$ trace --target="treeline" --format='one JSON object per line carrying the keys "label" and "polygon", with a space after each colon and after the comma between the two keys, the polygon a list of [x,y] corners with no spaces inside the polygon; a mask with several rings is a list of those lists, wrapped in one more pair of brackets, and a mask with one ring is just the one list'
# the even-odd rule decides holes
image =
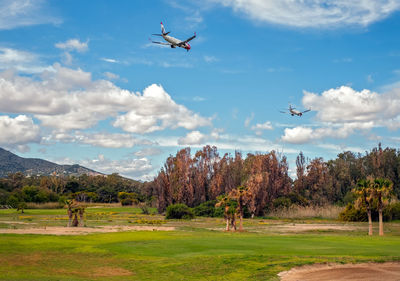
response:
{"label": "treeline", "polygon": [[151,190],[149,184],[127,179],[117,174],[113,174],[106,176],[90,176],[85,174],[78,177],[35,176],[27,177],[20,173],[9,174],[6,178],[0,178],[0,205],[9,205],[13,207],[17,206],[19,202],[27,202],[42,203],[64,201],[67,199],[73,199],[79,202],[92,202],[111,203],[121,201],[126,194],[138,201],[151,201],[151,194],[146,193],[146,190]]}
{"label": "treeline", "polygon": [[251,195],[248,206],[250,213],[257,216],[265,214],[268,210],[292,204],[305,205],[345,204],[354,201],[354,195],[351,191],[359,180],[369,176],[377,178],[385,178],[393,182],[393,189],[398,198],[400,194],[399,178],[400,168],[400,151],[392,148],[383,149],[379,143],[379,146],[364,154],[348,152],[340,153],[337,158],[326,162],[322,158],[308,159],[300,152],[296,160],[296,170],[297,178],[293,181],[289,176],[289,168],[286,157],[274,151],[264,154],[248,154],[245,159],[238,151],[233,156],[229,154],[220,155],[216,147],[207,146],[193,155],[193,157],[189,148],[178,151],[176,155],[168,157],[163,167],[158,174],[154,181],[153,192],[158,199],[157,206],[160,212],[164,211],[170,204],[183,203],[192,208],[210,200],[216,200],[218,196],[228,194],[234,189],[240,186],[246,187]]}
{"label": "treeline", "polygon": [[245,209],[250,215],[261,216],[272,210],[282,207],[288,207],[293,204],[305,206],[310,205],[321,206],[327,204],[345,205],[355,200],[352,190],[359,180],[369,177],[389,179],[393,184],[393,190],[398,199],[400,195],[400,151],[393,148],[383,148],[379,146],[362,154],[348,151],[339,154],[336,159],[325,161],[321,158],[309,159],[300,152],[296,160],[296,177],[294,181],[289,175],[289,166],[285,156],[274,151],[267,153],[249,154],[245,157],[239,152],[221,155],[216,147],[206,146],[193,154],[188,147],[168,157],[165,163],[153,181],[144,183],[125,178],[117,174],[105,176],[94,176],[84,175],[77,177],[36,176],[27,177],[20,173],[11,174],[4,178],[0,178],[0,205],[16,206],[16,202],[31,202],[40,203],[62,201],[66,199],[74,199],[80,202],[98,202],[107,203],[120,202],[126,205],[142,202],[150,202],[158,208],[159,212],[164,212],[169,205],[183,203],[190,207],[195,207],[205,203],[215,204],[218,196],[227,195],[240,186],[245,187],[251,195]]}

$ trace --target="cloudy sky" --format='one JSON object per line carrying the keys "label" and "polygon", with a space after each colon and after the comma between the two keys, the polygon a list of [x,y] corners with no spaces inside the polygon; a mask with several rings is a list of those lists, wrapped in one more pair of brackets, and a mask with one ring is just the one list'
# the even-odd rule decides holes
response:
{"label": "cloudy sky", "polygon": [[[63,164],[77,163],[104,173],[116,172],[135,179],[151,179],[159,170],[167,156],[188,145],[195,150],[207,144],[216,145],[221,153],[239,150],[245,153],[279,151],[288,157],[291,171],[295,170],[295,158],[301,150],[309,158],[321,156],[328,160],[345,150],[363,153],[381,142],[383,146],[400,147],[400,0],[308,0],[218,0],[86,1],[0,0],[0,146],[24,157],[37,157]],[[198,36],[191,42],[192,50],[175,49],[150,43],[151,33],[160,33],[160,20],[172,36],[185,40],[196,32]],[[299,109],[313,109],[300,118],[279,112],[290,104]]]}

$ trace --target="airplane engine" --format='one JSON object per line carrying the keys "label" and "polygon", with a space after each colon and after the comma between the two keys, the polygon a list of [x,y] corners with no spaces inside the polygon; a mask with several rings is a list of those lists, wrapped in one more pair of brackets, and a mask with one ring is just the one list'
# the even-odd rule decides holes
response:
{"label": "airplane engine", "polygon": [[171,44],[171,48],[176,48],[176,46],[172,45]]}

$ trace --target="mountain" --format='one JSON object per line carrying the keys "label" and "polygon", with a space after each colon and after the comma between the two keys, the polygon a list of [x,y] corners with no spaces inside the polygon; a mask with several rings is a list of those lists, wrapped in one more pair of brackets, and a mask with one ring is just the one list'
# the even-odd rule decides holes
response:
{"label": "mountain", "polygon": [[20,157],[4,149],[0,148],[0,177],[6,177],[10,173],[21,172],[26,175],[74,175],[78,176],[83,174],[94,175],[103,175],[103,174],[79,165],[61,165],[41,159],[35,158],[26,158]]}

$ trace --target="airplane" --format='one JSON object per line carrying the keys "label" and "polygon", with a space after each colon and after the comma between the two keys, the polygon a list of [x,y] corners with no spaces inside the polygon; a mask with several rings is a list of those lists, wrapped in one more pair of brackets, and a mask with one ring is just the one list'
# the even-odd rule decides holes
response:
{"label": "airplane", "polygon": [[294,116],[294,115],[302,117],[301,116],[305,113],[311,111],[311,108],[307,110],[303,111],[301,111],[295,110],[295,107],[291,107],[293,106],[289,104],[289,109],[288,107],[287,111],[279,111],[282,113],[287,113],[292,115],[290,116]]}
{"label": "airplane", "polygon": [[167,43],[154,41],[150,39],[151,42],[157,44],[165,45],[169,45],[172,48],[180,47],[186,49],[188,52],[191,48],[191,47],[188,42],[195,38],[196,37],[196,33],[191,37],[183,41],[168,35],[171,32],[165,32],[165,29],[163,24],[161,21],[161,28],[162,34],[153,34],[151,35],[159,36],[163,37],[164,40],[168,42]]}

